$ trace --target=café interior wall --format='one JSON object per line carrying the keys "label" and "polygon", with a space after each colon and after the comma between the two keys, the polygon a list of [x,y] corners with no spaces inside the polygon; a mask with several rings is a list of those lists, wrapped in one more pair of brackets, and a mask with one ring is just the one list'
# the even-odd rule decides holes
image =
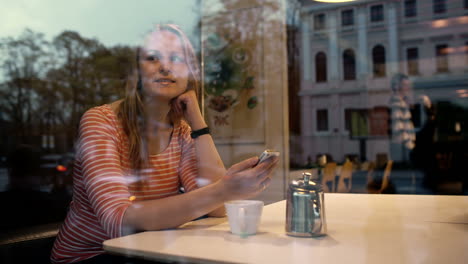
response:
{"label": "caf\u00e9 interior wall", "polygon": [[[285,2],[280,0],[234,1],[204,0],[202,11],[202,32],[204,22],[213,21],[213,17],[222,16],[240,10],[246,10],[252,8],[262,8],[262,17],[261,22],[264,29],[262,34],[256,34],[262,44],[263,54],[262,62],[263,66],[260,83],[263,87],[264,121],[264,140],[259,142],[248,142],[251,135],[252,131],[241,135],[232,142],[217,141],[215,136],[215,144],[226,167],[247,158],[258,155],[265,149],[275,149],[281,151],[280,162],[273,176],[269,188],[256,198],[268,203],[285,199],[285,190],[288,179],[289,163],[289,150],[288,141],[289,137],[288,126],[287,74],[286,38],[285,15]],[[221,11],[212,9],[217,3],[225,8]],[[235,116],[242,119],[246,117],[240,116]]]}

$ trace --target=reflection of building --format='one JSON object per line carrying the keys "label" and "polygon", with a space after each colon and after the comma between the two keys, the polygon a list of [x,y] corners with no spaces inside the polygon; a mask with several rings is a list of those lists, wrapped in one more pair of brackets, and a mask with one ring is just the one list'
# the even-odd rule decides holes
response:
{"label": "reflection of building", "polygon": [[301,66],[301,89],[299,93],[302,111],[302,157],[300,162],[305,163],[309,155],[313,159],[318,153],[327,153],[340,162],[347,154],[360,154],[359,141],[350,139],[350,130],[353,124],[352,117],[354,113],[364,110],[367,114],[367,134],[372,137],[366,143],[366,159],[375,159],[377,153],[389,153],[388,137],[383,130],[390,96],[390,79],[395,73],[400,72],[409,75],[414,88],[415,98],[422,94],[427,94],[433,102],[446,101],[467,107],[468,103],[467,76],[468,15],[468,2],[463,0],[419,1],[368,0],[338,4],[326,4],[309,1],[302,1],[301,18],[301,31],[299,35]]}

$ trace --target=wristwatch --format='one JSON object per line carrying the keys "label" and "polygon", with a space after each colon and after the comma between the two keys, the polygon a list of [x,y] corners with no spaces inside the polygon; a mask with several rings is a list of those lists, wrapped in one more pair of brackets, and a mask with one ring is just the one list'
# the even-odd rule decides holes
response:
{"label": "wristwatch", "polygon": [[206,134],[210,134],[210,130],[209,127],[207,127],[197,130],[195,130],[191,132],[191,138],[195,139],[200,136]]}

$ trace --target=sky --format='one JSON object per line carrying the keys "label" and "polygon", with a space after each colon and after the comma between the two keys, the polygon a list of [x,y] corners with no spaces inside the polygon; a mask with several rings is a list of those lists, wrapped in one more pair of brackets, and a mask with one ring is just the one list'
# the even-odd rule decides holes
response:
{"label": "sky", "polygon": [[193,31],[197,18],[197,0],[191,0],[73,0],[0,0],[0,38],[7,37],[18,37],[25,28],[29,28],[36,32],[44,33],[47,39],[50,40],[65,30],[77,31],[81,36],[88,38],[95,38],[107,46],[111,46],[119,44],[130,45],[138,44],[144,34],[149,31],[155,23],[174,23],[179,25],[194,42]]}

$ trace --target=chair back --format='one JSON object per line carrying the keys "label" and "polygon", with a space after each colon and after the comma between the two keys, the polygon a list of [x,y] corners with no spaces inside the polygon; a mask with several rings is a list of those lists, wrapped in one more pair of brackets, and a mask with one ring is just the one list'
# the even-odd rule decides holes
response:
{"label": "chair back", "polygon": [[[335,186],[336,168],[336,164],[335,162],[331,162],[326,164],[323,170],[323,173],[322,184],[324,192],[335,192]],[[330,187],[329,184],[329,183],[331,183]]]}
{"label": "chair back", "polygon": [[342,167],[340,175],[338,182],[337,192],[341,193],[350,192],[352,187],[352,178],[353,166],[352,162],[348,161],[347,160]]}
{"label": "chair back", "polygon": [[392,160],[388,160],[387,165],[386,165],[383,178],[381,188],[379,192],[381,193],[389,186],[390,180],[390,176],[392,168],[393,162]]}

